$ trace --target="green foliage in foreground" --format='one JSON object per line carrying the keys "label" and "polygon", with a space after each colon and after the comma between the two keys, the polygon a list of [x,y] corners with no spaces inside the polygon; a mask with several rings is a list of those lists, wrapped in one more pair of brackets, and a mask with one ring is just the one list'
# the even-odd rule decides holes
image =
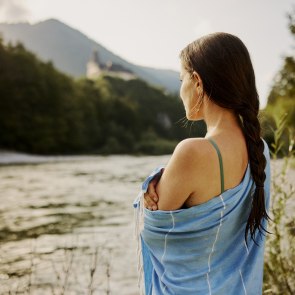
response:
{"label": "green foliage in foreground", "polygon": [[[295,230],[294,213],[292,210],[292,206],[294,207],[295,186],[287,179],[287,173],[291,163],[294,159],[294,138],[292,132],[283,132],[286,128],[286,114],[276,121],[276,128],[274,131],[274,142],[272,145],[273,150],[272,155],[274,162],[272,168],[271,193],[270,216],[272,220],[269,225],[268,229],[272,234],[267,236],[264,270],[264,290],[263,294],[274,295],[290,295],[295,294],[295,275],[294,271],[295,267]],[[278,155],[283,149],[285,141],[282,141],[282,134],[289,134],[289,146],[284,149],[288,151],[284,156],[281,163],[277,161]]]}
{"label": "green foliage in foreground", "polygon": [[[118,78],[106,76],[94,81],[86,79],[74,80],[70,77],[57,71],[50,62],[46,63],[42,62],[33,54],[27,51],[21,44],[13,45],[6,45],[0,40],[0,144],[0,148],[22,151],[40,154],[115,153],[132,153],[155,154],[172,153],[177,141],[190,136],[189,132],[195,135],[198,128],[184,129],[181,120],[184,116],[183,105],[178,97],[166,94],[160,89],[150,86],[142,80],[125,81]],[[201,136],[205,131],[204,124],[198,123],[201,127]]]}

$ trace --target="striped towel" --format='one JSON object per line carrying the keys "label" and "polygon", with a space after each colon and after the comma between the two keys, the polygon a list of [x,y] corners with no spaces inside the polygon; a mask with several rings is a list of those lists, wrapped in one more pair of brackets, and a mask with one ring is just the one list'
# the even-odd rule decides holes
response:
{"label": "striped towel", "polygon": [[[244,234],[247,221],[251,208],[251,193],[255,188],[249,165],[240,184],[233,188],[225,191],[218,196],[202,204],[185,209],[170,211],[151,211],[143,207],[143,194],[147,189],[149,182],[159,173],[163,167],[157,168],[144,182],[140,193],[133,204],[136,215],[136,231],[139,243],[139,271],[143,273],[144,282],[139,278],[142,294],[149,295],[174,294],[179,295],[258,295],[262,293],[265,235],[257,233],[255,239],[259,246],[257,246],[249,237],[247,246],[244,240]],[[264,140],[264,152],[267,162],[265,170],[266,176],[264,186],[267,211],[269,207],[270,193],[270,159],[268,146]],[[267,229],[267,222],[263,219],[263,226]]]}

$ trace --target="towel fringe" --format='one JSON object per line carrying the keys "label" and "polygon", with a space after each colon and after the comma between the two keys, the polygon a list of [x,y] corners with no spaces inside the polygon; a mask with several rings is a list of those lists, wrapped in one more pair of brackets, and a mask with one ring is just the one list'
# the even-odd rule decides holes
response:
{"label": "towel fringe", "polygon": [[142,251],[141,240],[141,236],[140,234],[143,228],[144,220],[144,212],[142,204],[144,204],[144,192],[145,191],[141,190],[138,195],[136,199],[136,205],[137,205],[134,209],[134,224],[135,226],[134,231],[135,237],[137,244],[136,250],[138,263],[137,264],[138,275],[138,279],[137,283],[140,291],[140,295],[144,295],[144,285],[143,264]]}

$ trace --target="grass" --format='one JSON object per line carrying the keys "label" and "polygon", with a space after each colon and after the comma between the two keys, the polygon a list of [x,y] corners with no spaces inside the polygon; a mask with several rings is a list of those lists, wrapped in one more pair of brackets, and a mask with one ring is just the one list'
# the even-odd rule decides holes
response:
{"label": "grass", "polygon": [[[292,130],[288,130],[289,140],[289,145],[287,148],[287,154],[284,155],[281,165],[273,165],[271,185],[271,195],[270,214],[271,220],[268,229],[272,234],[267,236],[264,269],[264,279],[263,294],[268,295],[291,295],[295,294],[295,241],[295,225],[293,212],[288,211],[290,202],[294,202],[295,189],[293,184],[287,179],[287,173],[294,163],[294,138]],[[272,159],[277,160],[279,154],[286,143],[281,140],[281,136],[286,129],[286,114],[285,114],[276,119],[276,128],[274,131],[274,142],[272,145]]]}

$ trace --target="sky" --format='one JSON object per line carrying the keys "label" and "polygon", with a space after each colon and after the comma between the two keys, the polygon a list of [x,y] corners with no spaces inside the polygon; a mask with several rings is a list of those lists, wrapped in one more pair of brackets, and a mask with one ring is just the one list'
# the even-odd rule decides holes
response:
{"label": "sky", "polygon": [[258,91],[260,96],[261,108],[265,106],[274,76],[282,66],[284,55],[295,55],[295,45],[289,32],[287,15],[295,5],[295,0],[154,0],[0,0],[0,22],[28,22],[32,24],[51,18],[55,18],[78,30],[119,56],[132,63],[155,68],[180,70],[179,53],[187,44],[204,35],[213,32],[222,31],[237,35],[246,44],[251,56],[255,72]]}

